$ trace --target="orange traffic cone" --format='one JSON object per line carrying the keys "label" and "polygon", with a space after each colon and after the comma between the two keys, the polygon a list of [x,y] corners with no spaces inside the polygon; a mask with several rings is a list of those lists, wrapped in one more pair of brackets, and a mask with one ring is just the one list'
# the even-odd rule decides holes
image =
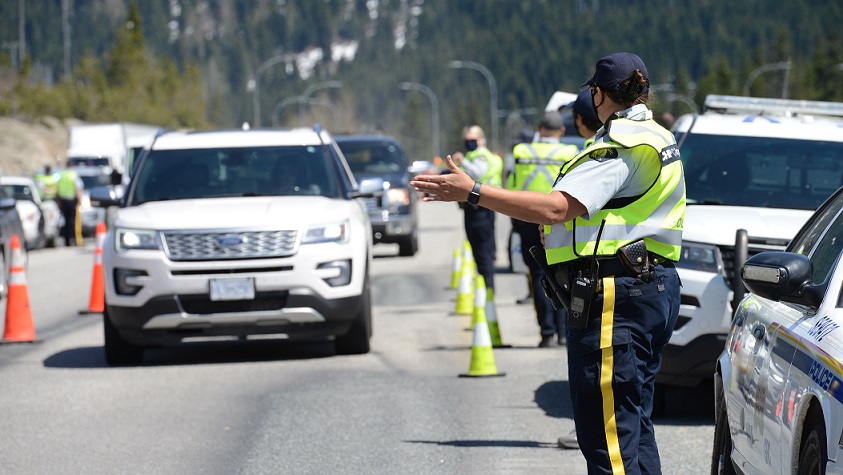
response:
{"label": "orange traffic cone", "polygon": [[24,267],[24,261],[19,236],[13,235],[11,239],[11,254],[6,313],[6,321],[4,329],[3,342],[31,342],[35,340],[35,331],[32,313],[30,305]]}
{"label": "orange traffic cone", "polygon": [[88,310],[79,313],[102,313],[104,310],[104,281],[102,257],[103,246],[106,234],[106,225],[102,222],[98,222],[96,229],[96,244],[91,291]]}

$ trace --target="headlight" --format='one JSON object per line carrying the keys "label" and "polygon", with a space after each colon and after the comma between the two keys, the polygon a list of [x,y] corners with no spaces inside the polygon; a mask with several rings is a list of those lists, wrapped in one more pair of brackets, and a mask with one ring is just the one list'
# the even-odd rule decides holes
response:
{"label": "headlight", "polygon": [[722,265],[722,258],[719,250],[716,246],[687,242],[683,241],[680,260],[676,263],[676,267],[707,272],[714,273],[721,273]]}
{"label": "headlight", "polygon": [[409,205],[409,194],[407,189],[401,188],[396,188],[394,189],[389,189],[387,192],[387,200],[390,205]]}
{"label": "headlight", "polygon": [[330,242],[348,242],[349,236],[349,222],[345,221],[341,223],[313,226],[308,228],[301,244],[306,244]]}
{"label": "headlight", "polygon": [[160,249],[160,247],[156,231],[143,230],[121,229],[117,228],[115,233],[116,237],[115,244],[115,248],[117,252],[124,252],[137,249],[156,250]]}

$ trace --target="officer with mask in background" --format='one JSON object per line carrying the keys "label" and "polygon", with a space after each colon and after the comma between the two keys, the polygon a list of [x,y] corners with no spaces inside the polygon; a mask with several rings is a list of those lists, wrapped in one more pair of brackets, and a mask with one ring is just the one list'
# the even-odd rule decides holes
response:
{"label": "officer with mask in background", "polygon": [[[538,138],[531,143],[520,143],[513,148],[514,171],[508,178],[507,188],[513,190],[528,190],[549,193],[562,165],[573,158],[579,151],[578,146],[560,143],[560,138],[566,133],[562,115],[556,111],[547,111],[541,118],[537,128]],[[530,254],[529,249],[534,246],[541,247],[540,230],[536,224],[512,218],[513,230],[520,235],[522,256],[529,269],[528,277],[532,290],[534,305],[540,330],[539,348],[548,348],[566,344],[566,314],[564,309],[554,309],[549,299],[545,296],[540,283],[542,268]]]}
{"label": "officer with mask in background", "polygon": [[674,136],[653,120],[653,113],[647,106],[650,82],[645,64],[635,53],[621,52],[598,59],[593,76],[583,86],[588,86],[596,115],[603,124],[590,145],[562,168],[551,193],[507,190],[477,182],[447,160],[451,174],[436,176],[416,176],[411,185],[429,195],[423,201],[460,201],[471,195],[477,204],[522,220],[544,225],[545,254],[549,267],[544,277],[556,299],[568,308],[568,376],[578,443],[587,462],[589,474],[628,473],[662,473],[651,415],[655,377],[661,365],[662,352],[673,332],[680,306],[680,282],[674,263],[680,258],[685,209],[685,184],[682,164]]}
{"label": "officer with mask in background", "polygon": [[[486,289],[494,289],[495,256],[496,252],[495,233],[495,211],[480,206],[469,196],[466,203],[461,204],[464,212],[464,223],[467,240],[471,246],[478,273],[484,277]],[[463,130],[464,143],[467,153],[456,152],[452,157],[452,161],[468,175],[477,181],[498,186],[502,185],[503,159],[489,150],[486,146],[485,134],[482,128],[477,125],[472,125]]]}

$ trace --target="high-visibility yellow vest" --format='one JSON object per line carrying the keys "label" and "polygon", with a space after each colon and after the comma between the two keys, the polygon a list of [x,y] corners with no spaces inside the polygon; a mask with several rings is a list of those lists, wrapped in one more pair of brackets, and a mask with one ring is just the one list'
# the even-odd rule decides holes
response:
{"label": "high-visibility yellow vest", "polygon": [[71,199],[75,199],[77,195],[76,183],[77,177],[77,173],[72,170],[64,170],[60,172],[57,187],[57,193],[60,198]]}
{"label": "high-visibility yellow vest", "polygon": [[562,165],[575,157],[579,151],[578,146],[567,144],[543,142],[517,144],[513,151],[514,163],[514,171],[511,175],[507,187],[508,189],[537,191],[546,193],[550,191]]}
{"label": "high-visibility yellow vest", "polygon": [[471,162],[482,156],[485,157],[489,167],[483,177],[479,180],[480,182],[494,186],[501,187],[502,183],[503,161],[501,157],[493,153],[487,148],[483,147],[466,153],[464,159]]}
{"label": "high-visibility yellow vest", "polygon": [[34,176],[34,180],[37,186],[42,199],[53,199],[56,197],[57,189],[57,182],[52,174],[39,173]]}
{"label": "high-visibility yellow vest", "polygon": [[566,262],[593,255],[600,226],[605,221],[596,252],[597,256],[615,255],[619,248],[643,238],[648,250],[672,261],[679,261],[686,201],[684,175],[678,147],[672,134],[652,120],[638,121],[620,118],[608,122],[607,138],[592,144],[561,169],[562,176],[592,157],[608,154],[613,149],[629,149],[634,160],[640,164],[640,170],[645,173],[655,167],[659,168],[655,181],[641,196],[629,198],[614,198],[588,220],[583,216],[559,225],[545,226],[546,256],[549,264]]}

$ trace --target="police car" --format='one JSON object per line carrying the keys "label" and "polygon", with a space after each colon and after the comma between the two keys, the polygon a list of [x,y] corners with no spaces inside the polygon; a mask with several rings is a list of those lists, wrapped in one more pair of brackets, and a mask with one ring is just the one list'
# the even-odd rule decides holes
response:
{"label": "police car", "polygon": [[843,266],[840,261],[843,248],[843,188],[816,211],[784,251],[768,251],[751,256],[741,268],[740,275],[749,292],[738,305],[724,349],[717,362],[715,378],[716,418],[712,473],[777,474],[802,474],[843,473]]}
{"label": "police car", "polygon": [[657,383],[692,387],[711,379],[717,358],[724,346],[736,304],[744,295],[743,284],[736,272],[747,258],[763,251],[781,251],[816,209],[843,184],[843,104],[835,103],[710,95],[706,99],[704,113],[681,116],[672,128],[680,148],[686,177],[687,203],[681,258],[677,267],[682,284],[680,315],[672,337],[664,352],[663,366],[657,377]]}

